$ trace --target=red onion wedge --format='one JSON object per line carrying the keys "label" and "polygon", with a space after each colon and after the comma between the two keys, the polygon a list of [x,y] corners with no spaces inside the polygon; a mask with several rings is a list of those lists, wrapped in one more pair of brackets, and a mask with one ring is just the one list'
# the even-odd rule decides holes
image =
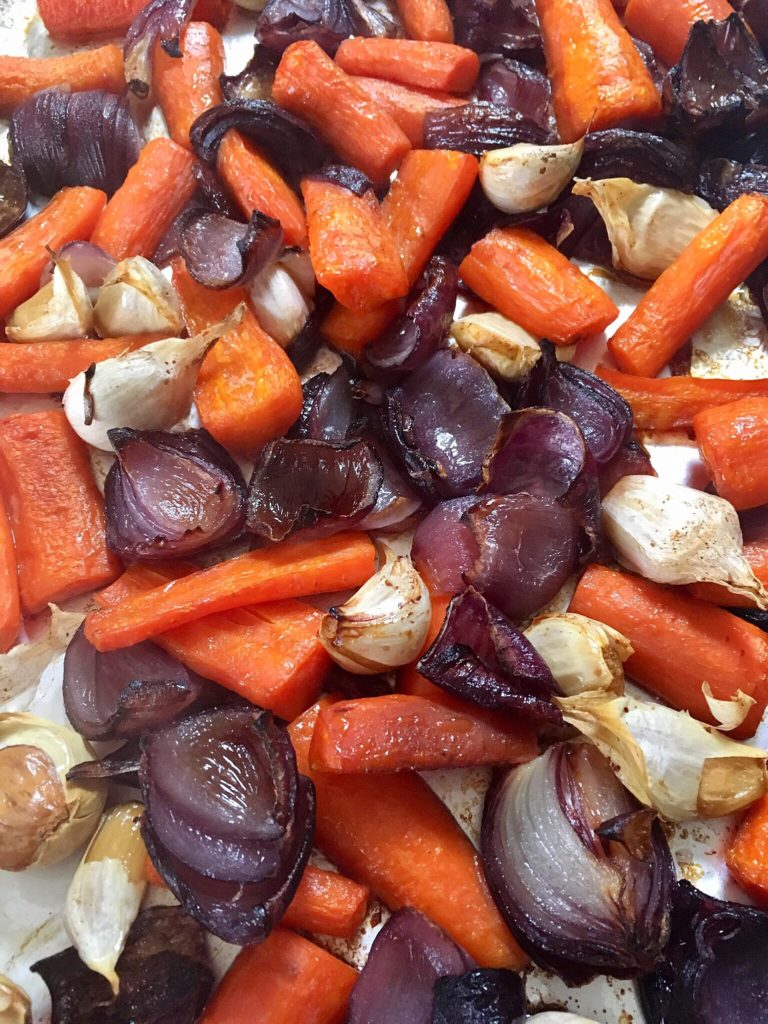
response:
{"label": "red onion wedge", "polygon": [[383,477],[373,508],[356,527],[364,531],[371,530],[392,531],[408,529],[412,525],[412,520],[421,508],[421,500],[403,478],[391,459],[386,446],[375,437],[369,435],[367,439],[381,463]]}
{"label": "red onion wedge", "polygon": [[640,443],[633,439],[626,442],[617,452],[609,462],[600,468],[599,475],[599,484],[601,496],[607,494],[619,480],[628,475],[657,475],[651,463],[649,455]]}
{"label": "red onion wedge", "polygon": [[316,374],[303,384],[303,405],[301,414],[289,433],[289,438],[299,438],[321,441],[339,442],[347,439],[355,415],[355,399],[351,377],[346,364],[342,363],[331,374],[323,372]]}
{"label": "red onion wedge", "polygon": [[483,60],[478,83],[478,100],[499,107],[507,108],[530,119],[554,135],[556,127],[551,101],[551,83],[544,73],[525,64],[496,55]]}
{"label": "red onion wedge", "polygon": [[[56,255],[60,259],[66,259],[69,263],[72,271],[78,275],[88,289],[98,289],[117,264],[116,260],[95,244],[83,241],[74,241],[62,247]],[[41,288],[52,279],[55,264],[51,259],[41,275],[40,284]]]}
{"label": "red onion wedge", "polygon": [[692,150],[679,143],[660,135],[622,128],[612,128],[589,133],[585,141],[585,150],[579,166],[579,177],[598,179],[618,177],[628,177],[634,181],[689,192],[694,191],[698,176],[698,161]]}
{"label": "red onion wedge", "polygon": [[523,1024],[526,1019],[525,985],[521,977],[512,971],[505,969],[477,969],[460,976],[439,978],[436,983],[434,991],[432,1024]]}
{"label": "red onion wedge", "polygon": [[97,779],[121,777],[120,782],[139,788],[138,777],[138,771],[140,759],[140,747],[137,739],[131,739],[113,753],[93,761],[84,761],[72,767],[67,774],[67,780]]}
{"label": "red onion wedge", "polygon": [[18,166],[10,165],[0,161],[0,238],[6,235],[21,222],[24,217],[27,206],[27,185],[24,173]]}
{"label": "red onion wedge", "polygon": [[197,0],[150,0],[136,16],[127,33],[124,50],[126,77],[130,90],[143,100],[150,93],[152,54],[156,43],[168,45],[173,49],[174,43],[178,55],[178,42],[181,31],[190,22]]}
{"label": "red onion wedge", "polygon": [[552,747],[536,759],[499,777],[488,796],[482,830],[482,851],[487,880],[496,901],[518,941],[537,964],[562,976],[569,984],[580,984],[599,972],[626,979],[653,969],[662,961],[669,935],[674,866],[661,825],[621,785],[604,756],[591,744],[563,743]]}
{"label": "red onion wedge", "polygon": [[479,553],[471,528],[465,517],[465,513],[480,501],[475,495],[443,501],[435,507],[417,527],[413,538],[412,557],[416,568],[433,593],[457,594],[465,588],[464,575],[470,571]]}
{"label": "red onion wedge", "polygon": [[499,50],[505,53],[518,55],[519,59],[531,64],[539,65],[543,63],[542,42],[537,14],[534,0],[454,0],[452,7],[455,21],[456,43],[483,53]]}
{"label": "red onion wedge", "polygon": [[381,5],[375,6],[367,0],[268,0],[257,21],[257,33],[263,44],[270,49],[281,52],[294,42],[308,40],[315,42],[330,54],[334,54],[341,42],[350,35],[361,36],[393,36],[398,34],[398,24],[381,10]]}
{"label": "red onion wedge", "polygon": [[560,498],[567,494],[585,468],[587,453],[582,433],[570,417],[548,409],[524,409],[505,416],[494,447],[484,465],[485,489],[495,494],[509,494],[523,491],[538,496]]}
{"label": "red onion wedge", "polygon": [[520,143],[552,144],[555,140],[551,132],[541,126],[535,121],[519,113],[487,103],[469,103],[465,105],[432,111],[426,115],[424,123],[424,147],[428,149],[451,149],[473,154],[479,157],[487,150],[508,147]]}
{"label": "red onion wedge", "polygon": [[187,210],[178,226],[179,251],[191,276],[206,288],[224,289],[247,284],[276,257],[282,248],[283,232],[279,222],[258,211],[254,211],[249,224],[244,224],[218,213],[199,209]]}

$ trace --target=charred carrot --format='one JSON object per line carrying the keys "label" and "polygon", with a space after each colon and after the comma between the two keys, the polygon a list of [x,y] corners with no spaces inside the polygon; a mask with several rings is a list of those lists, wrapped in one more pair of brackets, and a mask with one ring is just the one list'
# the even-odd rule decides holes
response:
{"label": "charred carrot", "polygon": [[751,508],[768,502],[768,471],[765,460],[765,446],[768,441],[768,396],[743,399],[698,413],[693,420],[694,432],[702,454],[710,470],[718,494],[730,502],[739,510]]}
{"label": "charred carrot", "polygon": [[758,701],[745,722],[733,735],[748,736],[754,732],[768,700],[768,637],[758,628],[721,609],[680,592],[623,572],[593,565],[587,569],[577,587],[570,606],[571,611],[596,619],[624,633],[635,651],[626,664],[627,674],[651,692],[676,708],[686,710],[701,721],[716,725],[702,692],[703,683],[708,682],[716,699],[732,699],[739,689]]}
{"label": "charred carrot", "polygon": [[309,864],[305,870],[296,893],[281,922],[284,927],[350,939],[364,922],[370,895],[368,888],[353,881],[336,872],[321,869]]}
{"label": "charred carrot", "polygon": [[33,295],[39,287],[41,273],[50,259],[49,249],[57,250],[69,242],[89,239],[107,201],[106,195],[99,190],[86,187],[61,189],[42,211],[22,224],[0,241],[0,319],[5,318],[18,305]]}
{"label": "charred carrot", "polygon": [[[688,592],[702,600],[725,607],[731,607],[752,608],[757,607],[756,601],[745,595],[735,595],[722,586],[714,583],[697,583],[687,586]],[[744,542],[743,552],[754,574],[764,586],[768,587],[768,540]]]}
{"label": "charred carrot", "polygon": [[224,45],[220,33],[207,22],[192,22],[182,31],[179,42],[180,56],[171,56],[158,41],[154,47],[152,69],[154,94],[162,110],[171,138],[180,146],[191,149],[189,135],[191,125],[201,113],[223,101],[219,78],[224,71]]}
{"label": "charred carrot", "polygon": [[2,494],[0,494],[0,653],[6,652],[16,643],[21,627],[21,616],[15,547],[11,528]]}
{"label": "charred carrot", "polygon": [[396,0],[398,10],[402,19],[406,35],[411,39],[449,43],[453,43],[454,39],[453,21],[450,10],[445,0]]}
{"label": "charred carrot", "polygon": [[0,113],[8,114],[35,93],[44,89],[65,86],[70,92],[102,89],[109,92],[120,93],[125,85],[124,63],[121,50],[116,45],[106,45],[96,49],[79,51],[68,56],[43,58],[0,56]]}
{"label": "charred carrot", "polygon": [[[412,39],[400,39],[356,37],[343,40],[335,56],[338,65],[349,74],[381,78],[416,87],[466,94],[473,88],[480,70],[479,58],[472,50],[446,42],[424,42]],[[415,0],[420,6],[421,0]]]}
{"label": "charred carrot", "polygon": [[344,1024],[350,994],[358,976],[355,970],[310,941],[284,928],[278,928],[261,944],[245,948],[239,953],[206,1006],[200,1019],[200,1024],[240,1024],[258,1020],[259,1024]]}
{"label": "charred carrot", "polygon": [[726,847],[726,863],[731,873],[740,886],[744,889],[755,903],[764,907],[768,906],[768,797],[763,797],[750,807]]}
{"label": "charred carrot", "polygon": [[553,246],[529,229],[511,227],[493,230],[474,245],[460,267],[461,276],[471,289],[506,316],[536,336],[547,338],[556,344],[569,345],[586,336],[601,332],[617,317],[618,309],[608,295]]}
{"label": "charred carrot", "polygon": [[[382,203],[382,214],[394,238],[411,287],[415,284],[438,243],[464,204],[477,177],[478,163],[473,156],[449,150],[414,150],[406,156],[396,178]],[[394,303],[367,314],[357,314],[339,305],[334,306],[322,326],[322,333],[329,343],[356,356],[387,327],[398,313],[399,305]]]}
{"label": "charred carrot", "polygon": [[118,260],[138,255],[150,258],[170,225],[191,198],[198,186],[193,173],[195,157],[170,139],[158,138],[148,143],[141,152],[138,161],[129,171],[124,183],[111,198],[98,221],[91,240]]}
{"label": "charred carrot", "polygon": [[384,221],[376,196],[365,176],[347,176],[343,181],[319,175],[303,179],[302,190],[307,212],[310,257],[318,282],[330,291],[342,305],[359,312],[367,312],[391,300],[404,296],[408,291],[409,283],[392,234]]}
{"label": "charred carrot", "polygon": [[432,111],[465,105],[467,100],[461,97],[453,96],[448,93],[431,90],[417,89],[381,79],[359,76],[354,79],[355,83],[375,102],[385,109],[406,135],[415,149],[423,146],[424,122],[426,115]]}
{"label": "charred carrot", "polygon": [[306,222],[300,200],[276,169],[251,142],[234,129],[228,132],[220,144],[217,159],[217,170],[222,180],[236,200],[247,219],[257,210],[280,221],[288,245],[306,246]]}
{"label": "charred carrot", "polygon": [[[42,20],[49,34],[57,39],[82,41],[107,36],[119,36],[125,33],[135,18],[146,5],[146,0],[38,0],[37,6]],[[230,0],[199,0],[192,15],[198,21],[207,20],[221,29],[232,7]]]}
{"label": "charred carrot", "polygon": [[651,45],[656,55],[667,65],[674,65],[680,60],[692,26],[697,20],[724,20],[734,13],[734,8],[725,0],[629,0],[624,12],[625,25],[631,34]]}
{"label": "charred carrot", "polygon": [[652,285],[628,319],[609,340],[609,349],[620,369],[628,373],[650,377],[656,376],[678,350],[728,296],[768,255],[768,197],[747,193],[739,197],[694,239]]}
{"label": "charred carrot", "polygon": [[410,147],[407,137],[384,109],[370,99],[340,67],[313,41],[301,41],[286,48],[276,73],[273,89],[273,99],[286,109],[308,121],[332,146],[344,162],[360,169],[377,184],[385,182],[400,164]]}
{"label": "charred carrot", "polygon": [[63,392],[71,379],[91,365],[141,347],[159,339],[162,335],[150,334],[98,340],[72,340],[37,343],[0,344],[0,394],[39,394]]}
{"label": "charred carrot", "polygon": [[107,584],[117,575],[117,566],[106,548],[103,502],[92,475],[86,447],[73,432],[63,412],[53,411],[15,415],[0,421],[0,484],[15,539],[21,604],[25,613],[33,614],[44,609],[49,602],[55,603]]}

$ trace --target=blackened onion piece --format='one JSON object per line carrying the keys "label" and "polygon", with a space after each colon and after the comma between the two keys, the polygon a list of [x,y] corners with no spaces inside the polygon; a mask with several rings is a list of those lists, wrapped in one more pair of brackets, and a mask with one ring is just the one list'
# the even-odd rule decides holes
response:
{"label": "blackened onion piece", "polygon": [[622,477],[630,475],[656,475],[648,453],[638,441],[630,439],[619,450],[610,461],[599,469],[599,485],[601,495],[606,495]]}
{"label": "blackened onion piece", "polygon": [[760,0],[737,0],[732,4],[742,15],[757,39],[764,52],[768,52],[768,7]]}
{"label": "blackened onion piece", "polygon": [[[570,984],[580,984],[599,972],[626,979],[652,969],[662,961],[668,939],[674,868],[663,830],[621,785],[604,756],[591,744],[564,743],[550,748],[531,763],[500,776],[486,800],[481,845],[486,876],[494,898],[520,944],[537,964],[560,975]],[[597,832],[603,823],[634,812],[643,816],[632,831],[633,840],[602,838]]]}
{"label": "blackened onion piece", "polygon": [[534,0],[454,0],[453,5],[456,42],[482,53],[501,50],[506,53],[519,55],[520,59],[535,63],[541,63],[543,59],[541,35]]}
{"label": "blackened onion piece", "polygon": [[171,557],[179,557],[209,549],[230,539],[241,530],[245,519],[245,486],[240,470],[232,458],[204,429],[176,433],[118,428],[108,432],[117,457],[105,481],[106,532],[108,547],[127,561],[150,561]]}
{"label": "blackened onion piece", "polygon": [[395,911],[379,932],[371,948],[368,959],[352,992],[346,1024],[432,1024],[433,990],[438,978],[463,974],[474,965],[470,957],[434,923],[415,910],[408,908]]}
{"label": "blackened onion piece", "polygon": [[279,59],[275,53],[260,43],[256,43],[253,55],[245,67],[235,75],[222,74],[219,80],[225,100],[229,102],[240,100],[270,100],[275,73]]}
{"label": "blackened onion piece", "polygon": [[368,364],[376,370],[390,373],[410,371],[420,366],[434,353],[446,336],[452,322],[458,290],[458,269],[443,257],[435,256],[429,262],[422,277],[410,294],[404,312],[387,332],[365,349],[365,357]]}
{"label": "blackened onion piece", "polygon": [[460,976],[439,978],[435,985],[434,994],[432,1024],[522,1024],[526,1019],[526,1003],[524,982],[518,974],[506,969],[477,969]]}
{"label": "blackened onion piece", "polygon": [[544,144],[554,142],[552,133],[531,118],[517,112],[490,104],[480,102],[428,112],[424,122],[424,148],[458,150],[480,157],[486,150],[508,147],[522,142]]}
{"label": "blackened onion piece", "polygon": [[558,690],[549,669],[525,636],[495,607],[475,590],[470,588],[450,601],[442,628],[436,639],[418,662],[418,670],[429,680],[446,691],[481,707],[509,711],[538,721],[559,723],[562,716],[550,699]]}
{"label": "blackened onion piece", "polygon": [[560,412],[538,408],[518,410],[505,417],[494,447],[484,467],[485,487],[490,493],[505,494],[523,492],[546,497],[560,498],[567,494],[585,468],[587,453],[584,438],[574,420]]}
{"label": "blackened onion piece", "polygon": [[303,384],[303,407],[299,418],[291,429],[289,437],[308,439],[318,441],[341,442],[346,440],[354,418],[355,406],[355,399],[351,377],[346,365],[342,363],[331,374],[323,372],[316,374]]}
{"label": "blackened onion piece", "polygon": [[759,164],[742,164],[726,159],[715,159],[702,164],[697,192],[701,196],[717,210],[722,211],[740,196],[747,193],[756,193],[768,196],[768,166]]}
{"label": "blackened onion piece", "polygon": [[764,126],[746,135],[740,135],[731,139],[718,140],[718,154],[740,163],[761,164],[768,164],[768,127]]}
{"label": "blackened onion piece", "polygon": [[247,284],[278,255],[283,243],[283,230],[278,221],[256,210],[247,225],[217,213],[194,208],[187,212],[179,228],[179,251],[191,276],[203,286],[214,289],[223,289]]}
{"label": "blackened onion piece", "polygon": [[698,161],[693,152],[674,141],[659,135],[627,129],[616,128],[594,132],[587,135],[585,142],[585,150],[579,166],[579,177],[598,179],[618,177],[628,177],[634,181],[689,192],[694,191],[698,176]]}
{"label": "blackened onion piece", "polygon": [[464,589],[464,575],[470,571],[480,552],[464,513],[480,500],[475,495],[445,501],[437,505],[418,526],[414,534],[412,556],[415,566],[433,593],[457,594]]}
{"label": "blackened onion piece", "polygon": [[373,183],[362,171],[348,165],[340,164],[328,164],[309,176],[310,178],[342,187],[350,191],[356,196],[361,197],[374,188]]}
{"label": "blackened onion piece", "polygon": [[20,167],[6,164],[0,160],[0,238],[7,234],[23,220],[27,206],[27,185],[25,176]]}
{"label": "blackened onion piece", "polygon": [[151,0],[139,11],[127,32],[124,49],[126,79],[131,90],[140,98],[146,98],[150,91],[152,54],[156,43],[166,44],[173,49],[174,43],[178,55],[178,42],[181,31],[190,22],[195,6],[195,0]]}
{"label": "blackened onion piece", "polygon": [[257,21],[257,33],[263,45],[280,53],[288,46],[297,41],[308,40],[315,42],[330,54],[334,54],[343,39],[351,35],[387,37],[398,35],[398,23],[381,10],[365,0],[269,0]]}
{"label": "blackened onion piece", "polygon": [[483,60],[477,87],[477,100],[502,108],[508,108],[536,123],[544,130],[554,135],[557,131],[551,100],[551,83],[543,72],[516,61],[498,56]]}

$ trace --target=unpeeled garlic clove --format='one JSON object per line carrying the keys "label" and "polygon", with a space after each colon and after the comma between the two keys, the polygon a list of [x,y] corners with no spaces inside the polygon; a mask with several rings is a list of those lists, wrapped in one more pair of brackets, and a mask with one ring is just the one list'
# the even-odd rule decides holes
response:
{"label": "unpeeled garlic clove", "polygon": [[541,356],[541,347],[537,339],[512,321],[495,312],[471,314],[454,321],[450,333],[461,349],[469,354],[495,377],[510,381],[524,377],[533,367]]}
{"label": "unpeeled garlic clove", "polygon": [[51,280],[31,298],[16,308],[6,324],[6,334],[10,340],[18,343],[85,338],[93,331],[94,313],[88,290],[80,277],[72,270],[68,260],[54,257],[54,267]]}
{"label": "unpeeled garlic clove", "polygon": [[248,287],[252,306],[261,327],[280,345],[285,348],[305,325],[312,311],[312,303],[287,268],[279,262],[275,262],[263,270]]}
{"label": "unpeeled garlic clove", "polygon": [[485,194],[494,206],[506,213],[521,213],[536,210],[546,206],[560,194],[576,172],[584,150],[584,138],[573,143],[558,145],[541,145],[530,143],[520,143],[507,148],[487,151],[480,161],[480,181]]}
{"label": "unpeeled garlic clove", "polygon": [[31,1002],[27,994],[18,986],[4,975],[0,975],[0,1024],[32,1024]]}
{"label": "unpeeled garlic clove", "polygon": [[183,319],[179,300],[174,288],[156,266],[141,256],[135,256],[121,261],[106,278],[99,292],[94,310],[95,326],[101,337],[116,337],[146,333],[159,333],[166,332],[170,335],[177,335],[183,327]]}
{"label": "unpeeled garlic clove", "polygon": [[626,636],[606,625],[579,614],[565,612],[546,615],[536,619],[523,633],[548,666],[561,691],[568,697],[588,691],[609,691],[624,693],[624,675],[623,664],[634,651]]}

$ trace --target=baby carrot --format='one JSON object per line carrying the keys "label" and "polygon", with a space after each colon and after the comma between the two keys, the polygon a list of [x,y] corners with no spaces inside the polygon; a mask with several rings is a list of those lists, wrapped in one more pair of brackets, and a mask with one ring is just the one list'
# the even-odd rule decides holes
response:
{"label": "baby carrot", "polygon": [[624,12],[625,25],[631,34],[651,45],[656,55],[667,65],[674,65],[680,60],[692,26],[697,20],[724,20],[734,13],[734,8],[725,0],[629,0]]}
{"label": "baby carrot", "polygon": [[38,0],[37,7],[41,18],[49,34],[55,39],[72,40],[84,40],[106,36],[118,36],[125,33],[136,16],[145,7],[145,0]]}
{"label": "baby carrot", "polygon": [[[687,587],[688,592],[702,600],[725,607],[755,608],[757,605],[755,600],[745,595],[737,595],[728,591],[726,587],[713,583],[695,583]],[[743,552],[754,574],[763,585],[768,588],[768,540],[744,542]]]}
{"label": "baby carrot", "polygon": [[281,921],[283,927],[350,939],[364,922],[370,895],[368,888],[353,881],[338,873],[307,865],[295,895]]}
{"label": "baby carrot", "polygon": [[768,397],[751,397],[699,412],[693,419],[694,432],[702,454],[711,472],[718,494],[730,502],[739,510],[753,508],[768,502],[768,467],[765,460],[765,452],[768,439]]}
{"label": "baby carrot", "polygon": [[160,339],[160,334],[148,334],[106,339],[53,341],[43,343],[28,343],[0,344],[0,394],[42,394],[63,392],[70,380],[91,365],[133,350]]}
{"label": "baby carrot", "polygon": [[102,89],[109,92],[120,93],[126,84],[122,51],[116,46],[111,44],[89,50],[82,50],[67,56],[38,58],[28,57],[0,56],[0,113],[8,114],[35,93],[45,89],[64,86],[71,92]]}
{"label": "baby carrot", "polygon": [[404,25],[406,35],[411,39],[449,43],[453,43],[454,39],[453,21],[450,10],[445,0],[396,0],[398,10]]}
{"label": "baby carrot", "polygon": [[344,40],[338,48],[335,59],[337,64],[350,75],[361,75],[386,79],[406,85],[466,94],[473,88],[480,70],[479,58],[472,50],[446,42],[425,42],[409,39],[355,37]]}
{"label": "baby carrot", "polygon": [[375,102],[381,106],[392,117],[409,139],[414,149],[423,146],[424,121],[427,114],[436,110],[444,110],[450,107],[466,105],[467,99],[444,92],[412,88],[382,79],[359,76],[354,78],[355,83]]}
{"label": "baby carrot", "polygon": [[732,875],[755,903],[763,907],[768,907],[768,797],[763,797],[750,807],[726,847],[726,863]]}
{"label": "baby carrot", "polygon": [[180,146],[190,149],[189,133],[192,124],[201,113],[223,101],[219,77],[224,73],[224,45],[220,33],[207,22],[192,22],[182,31],[179,42],[180,57],[170,56],[159,42],[155,44],[152,68],[154,94],[162,110],[171,138]]}
{"label": "baby carrot", "polygon": [[6,652],[16,643],[21,627],[21,616],[15,547],[10,524],[3,499],[0,492],[0,653]]}

